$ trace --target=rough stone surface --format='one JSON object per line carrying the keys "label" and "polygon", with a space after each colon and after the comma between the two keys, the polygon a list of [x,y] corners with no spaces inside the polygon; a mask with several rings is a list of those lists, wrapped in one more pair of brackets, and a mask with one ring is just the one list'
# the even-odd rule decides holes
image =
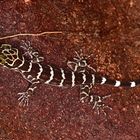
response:
{"label": "rough stone surface", "polygon": [[[21,33],[40,33],[46,31],[62,31],[64,34],[53,34],[45,36],[23,36],[1,40],[0,43],[9,43],[18,45],[22,40],[26,41],[30,41],[32,46],[40,52],[45,58],[46,63],[56,64],[59,67],[66,67],[66,61],[74,56],[74,51],[82,49],[85,55],[94,54],[89,60],[89,63],[102,75],[106,75],[112,79],[127,80],[131,80],[140,78],[140,0],[56,0],[0,0],[0,37]],[[115,88],[111,86],[105,86],[95,85],[92,91],[93,94],[104,95],[112,94],[111,98],[105,100],[106,104],[110,105],[113,111],[106,109],[107,116],[105,117],[102,112],[99,116],[96,111],[92,110],[92,106],[86,103],[82,104],[79,100],[79,87],[70,89],[55,87],[48,85],[40,85],[32,97],[28,108],[23,108],[18,106],[17,93],[26,90],[28,84],[19,73],[0,67],[0,140],[84,140],[140,140],[140,86],[132,89],[124,88]]]}

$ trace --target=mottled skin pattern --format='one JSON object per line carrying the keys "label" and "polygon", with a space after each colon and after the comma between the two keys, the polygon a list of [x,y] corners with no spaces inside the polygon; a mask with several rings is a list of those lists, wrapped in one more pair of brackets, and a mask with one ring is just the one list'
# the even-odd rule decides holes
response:
{"label": "mottled skin pattern", "polygon": [[[79,86],[81,87],[80,94],[80,99],[83,103],[86,99],[87,100],[92,104],[94,109],[95,107],[98,111],[102,106],[102,108],[107,107],[111,109],[110,107],[106,106],[105,105],[102,101],[104,99],[110,96],[111,95],[100,97],[102,96],[95,95],[91,95],[90,90],[93,86],[93,85],[97,83],[102,84],[110,84],[115,86],[116,87],[123,86],[134,87],[139,84],[140,84],[140,80],[133,81],[123,82],[116,80],[106,79],[108,78],[102,77],[97,75],[94,69],[87,64],[87,58],[89,57],[84,57],[81,52],[81,54],[76,53],[77,57],[72,60],[74,61],[68,61],[67,66],[68,64],[68,69],[59,68],[46,64],[43,63],[44,58],[39,56],[38,52],[33,50],[31,47],[26,44],[23,48],[23,46],[19,46],[19,48],[14,47],[9,44],[2,44],[0,47],[0,64],[4,67],[14,70],[21,73],[24,78],[29,82],[29,86],[25,92],[17,93],[21,96],[17,99],[19,100],[19,105],[21,105],[25,106],[29,104],[29,98],[34,91],[37,87],[38,84],[42,83],[54,85],[61,87],[70,87]],[[90,68],[90,71],[86,70]]]}

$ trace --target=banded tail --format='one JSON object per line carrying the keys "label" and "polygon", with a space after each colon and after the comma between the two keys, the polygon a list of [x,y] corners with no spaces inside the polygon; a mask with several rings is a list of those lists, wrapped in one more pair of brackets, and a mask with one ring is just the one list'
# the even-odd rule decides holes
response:
{"label": "banded tail", "polygon": [[122,81],[109,79],[105,77],[95,76],[95,83],[98,83],[102,85],[104,84],[113,85],[115,87],[121,87],[119,86],[124,87],[135,87],[140,84],[140,79],[132,81]]}

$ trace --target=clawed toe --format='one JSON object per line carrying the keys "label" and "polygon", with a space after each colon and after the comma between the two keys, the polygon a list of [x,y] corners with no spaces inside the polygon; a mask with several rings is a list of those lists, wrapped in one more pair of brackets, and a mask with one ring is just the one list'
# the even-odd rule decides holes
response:
{"label": "clawed toe", "polygon": [[29,97],[28,93],[24,92],[20,93],[17,94],[21,96],[18,98],[19,101],[19,105],[24,107],[29,105]]}
{"label": "clawed toe", "polygon": [[107,105],[104,104],[103,101],[105,99],[111,96],[112,95],[103,96],[103,97],[96,95],[91,95],[90,98],[90,103],[93,104],[93,109],[95,109],[96,110],[98,115],[99,115],[102,110],[104,114],[106,117],[106,112],[104,110],[105,108],[109,108],[107,109],[112,110],[112,108]]}

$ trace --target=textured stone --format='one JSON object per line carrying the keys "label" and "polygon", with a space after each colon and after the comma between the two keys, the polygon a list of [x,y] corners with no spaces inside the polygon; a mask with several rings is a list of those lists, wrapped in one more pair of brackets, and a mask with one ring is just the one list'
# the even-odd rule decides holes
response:
{"label": "textured stone", "polygon": [[[140,78],[140,45],[139,41],[140,31],[140,0],[102,0],[56,0],[0,0],[0,37],[21,33],[39,33],[47,31],[62,31],[64,34],[53,34],[45,36],[23,36],[1,40],[0,43],[10,43],[17,46],[23,40],[30,41],[32,46],[40,52],[45,58],[45,62],[57,65],[59,67],[66,67],[66,60],[73,58],[75,49],[77,51],[81,48],[86,55],[93,53],[94,55],[89,59],[89,63],[100,73],[113,79],[126,80],[130,80]],[[4,68],[0,67],[0,139],[3,140],[59,140],[98,140],[102,139],[107,140],[136,140],[140,139],[140,93],[140,86],[133,89],[120,88],[116,88],[109,86],[103,86],[97,85],[92,89],[93,94],[104,95],[112,94],[111,99],[106,99],[106,103],[110,105],[113,109],[112,111],[106,109],[107,116],[106,118],[102,112],[99,116],[94,109],[93,111],[91,106],[85,103],[83,105],[79,100],[79,88],[73,88],[71,89],[55,87],[48,85],[40,85],[32,97],[28,108],[23,108],[18,106],[17,93],[26,89],[29,84],[22,77],[21,75],[17,73]]]}

